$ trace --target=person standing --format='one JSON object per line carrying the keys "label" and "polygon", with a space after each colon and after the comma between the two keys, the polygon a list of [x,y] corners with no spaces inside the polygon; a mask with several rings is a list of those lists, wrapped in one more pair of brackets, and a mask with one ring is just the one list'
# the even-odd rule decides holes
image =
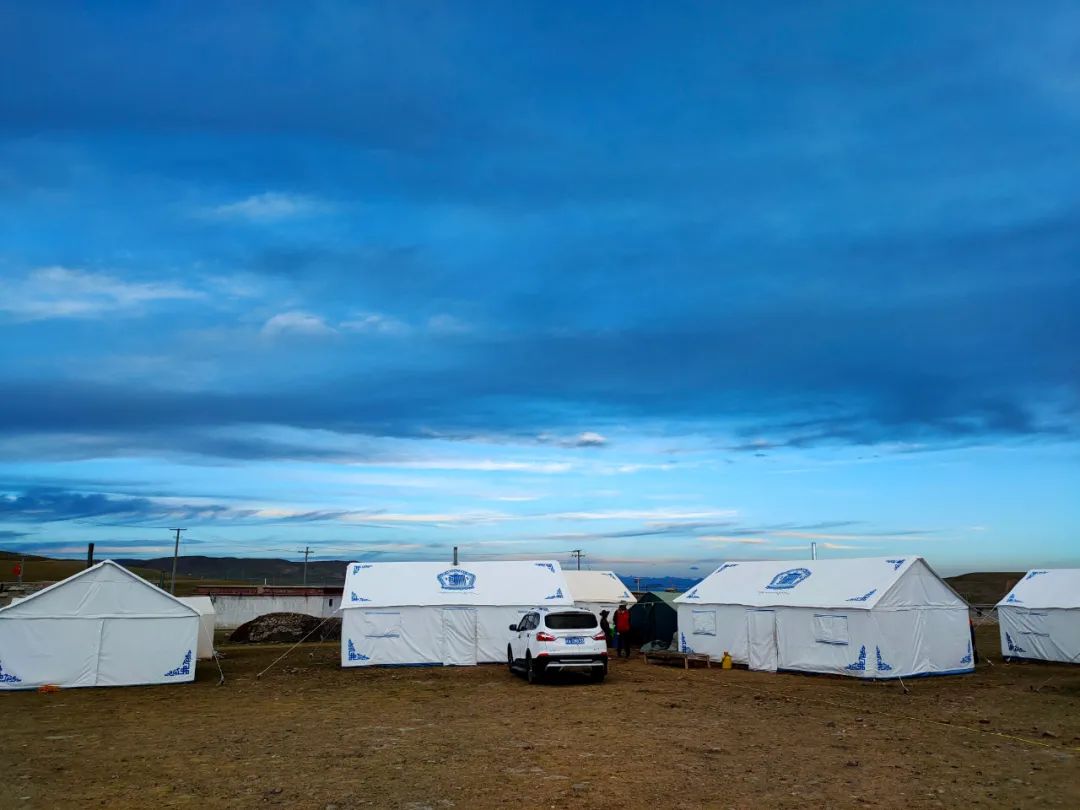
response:
{"label": "person standing", "polygon": [[600,613],[599,625],[605,637],[606,646],[610,647],[612,638],[612,629],[608,618],[609,614],[609,610],[602,610]]}
{"label": "person standing", "polygon": [[627,659],[630,655],[629,634],[631,625],[630,618],[630,613],[627,609],[626,604],[621,602],[614,615],[617,649],[617,656],[621,658],[625,650]]}

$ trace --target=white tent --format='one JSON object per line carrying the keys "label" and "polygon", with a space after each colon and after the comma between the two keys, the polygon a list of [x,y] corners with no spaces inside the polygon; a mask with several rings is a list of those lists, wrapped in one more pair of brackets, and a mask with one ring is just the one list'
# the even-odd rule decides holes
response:
{"label": "white tent", "polygon": [[973,671],[967,604],[919,557],[796,561],[729,562],[722,565],[698,585],[676,599],[680,645],[684,651],[704,652],[719,657],[727,650],[735,661],[763,671],[789,670],[838,674],[866,678],[885,678],[962,673]]}
{"label": "white tent", "polygon": [[490,561],[453,566],[437,562],[356,563],[348,564],[342,605],[341,666],[402,665],[464,665],[505,661],[511,623],[516,623],[524,613],[539,606],[568,606],[573,603],[559,563],[551,561]]}
{"label": "white tent", "polygon": [[200,617],[200,623],[196,657],[200,660],[213,658],[214,648],[214,634],[216,615],[214,604],[209,596],[190,596],[188,597],[178,597],[180,601],[196,610]]}
{"label": "white tent", "polygon": [[1030,570],[997,606],[1003,657],[1024,658],[1063,662],[1080,663],[1080,569]]}
{"label": "white tent", "polygon": [[194,680],[199,618],[197,611],[108,559],[0,610],[0,689],[26,689],[51,684],[62,687],[107,686],[185,682]]}
{"label": "white tent", "polygon": [[575,606],[591,611],[599,617],[601,610],[607,610],[610,616],[621,603],[625,603],[629,606],[634,604],[637,600],[622,581],[612,571],[583,571],[567,570],[563,572],[570,590]]}

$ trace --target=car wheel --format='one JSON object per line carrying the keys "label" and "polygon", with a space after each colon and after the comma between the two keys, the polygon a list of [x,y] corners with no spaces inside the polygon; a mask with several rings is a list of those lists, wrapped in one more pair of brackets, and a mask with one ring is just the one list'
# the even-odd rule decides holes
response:
{"label": "car wheel", "polygon": [[507,663],[509,672],[513,675],[514,669],[514,661],[512,649],[508,644],[507,653]]}
{"label": "car wheel", "polygon": [[594,668],[590,674],[590,680],[594,683],[602,683],[607,675],[606,669],[600,668]]}
{"label": "car wheel", "polygon": [[527,655],[525,664],[526,668],[526,678],[529,684],[536,684],[540,679],[540,673],[536,667],[531,655]]}

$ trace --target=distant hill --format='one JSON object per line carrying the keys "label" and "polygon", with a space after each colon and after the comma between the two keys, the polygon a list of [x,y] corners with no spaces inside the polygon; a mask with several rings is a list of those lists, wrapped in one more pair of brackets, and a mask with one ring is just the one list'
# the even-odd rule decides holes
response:
{"label": "distant hill", "polygon": [[945,578],[947,582],[963,597],[970,603],[978,605],[995,604],[1002,599],[1019,579],[1023,577],[1025,572],[976,572]]}
{"label": "distant hill", "polygon": [[[181,556],[178,561],[178,576],[203,580],[218,580],[259,584],[286,585],[298,585],[303,583],[303,563],[274,558],[249,558],[194,556]],[[350,561],[342,560],[324,561],[309,561],[307,583],[314,585],[331,585],[344,583],[346,565]],[[125,566],[134,565],[170,574],[172,569],[172,557],[145,560],[129,559],[116,559]]]}
{"label": "distant hill", "polygon": [[[300,585],[303,581],[303,563],[275,558],[257,558],[182,556],[178,562],[178,592],[189,592],[195,584],[236,583],[282,585]],[[1025,572],[973,572],[945,579],[964,598],[974,604],[993,604],[1000,600],[1022,576]],[[65,578],[84,568],[83,560],[56,560],[34,555],[25,555],[23,577],[26,582],[53,581]],[[670,589],[683,592],[697,584],[702,579],[670,576],[641,577],[625,574],[617,574],[631,589],[645,591],[662,591]],[[347,560],[309,561],[307,581],[310,585],[343,585]],[[166,581],[172,570],[172,557],[145,560],[128,558],[115,560],[155,584]],[[13,578],[9,562],[24,556],[16,552],[0,551],[0,581]]]}
{"label": "distant hill", "polygon": [[700,582],[702,578],[687,578],[667,576],[657,577],[640,577],[623,574],[616,575],[633,590],[640,591],[663,591],[673,589],[682,593]]}
{"label": "distant hill", "polygon": [[[22,577],[24,582],[55,582],[74,575],[86,567],[85,560],[80,559],[70,560],[60,560],[34,555],[25,555],[8,552],[0,552],[0,581],[12,581],[16,578],[12,569],[13,564],[22,557],[23,561]],[[159,583],[159,572],[148,568],[137,561],[131,561],[131,565],[126,565],[132,572],[155,584]]]}

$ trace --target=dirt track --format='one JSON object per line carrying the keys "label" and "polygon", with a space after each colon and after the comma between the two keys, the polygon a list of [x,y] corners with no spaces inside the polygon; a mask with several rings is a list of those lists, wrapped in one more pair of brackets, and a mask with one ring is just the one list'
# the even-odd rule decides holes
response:
{"label": "dirt track", "polygon": [[[259,682],[253,676],[282,652],[283,647],[224,647],[228,684],[218,688],[214,666],[200,663],[197,682],[186,686],[77,690],[53,694],[0,694],[0,807],[332,807],[469,808],[520,805],[584,807],[1080,807],[1080,667],[994,664],[972,676],[912,681],[906,696],[900,686],[833,678],[645,666],[638,660],[614,663],[608,682],[598,686],[572,681],[531,688],[504,668],[340,670],[336,644],[301,648]],[[1016,735],[1032,743],[992,735],[988,732]],[[925,717],[954,725],[927,724]]]}

